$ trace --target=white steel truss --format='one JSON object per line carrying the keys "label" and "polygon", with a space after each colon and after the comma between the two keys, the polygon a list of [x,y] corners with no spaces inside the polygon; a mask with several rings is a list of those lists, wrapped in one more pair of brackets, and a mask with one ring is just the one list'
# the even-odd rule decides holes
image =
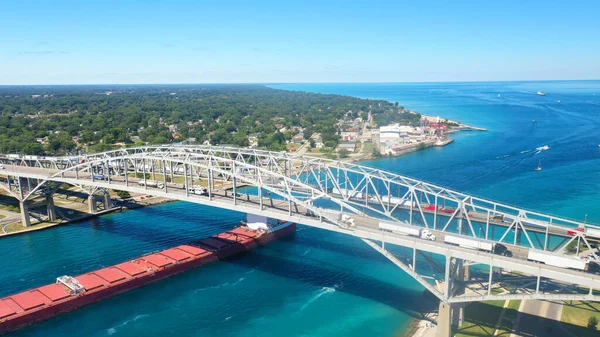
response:
{"label": "white steel truss", "polygon": [[[8,177],[0,186],[21,200],[50,183],[66,183],[98,189],[118,189],[146,193],[220,207],[258,213],[359,236],[397,265],[404,263],[384,248],[384,241],[414,248],[413,264],[402,267],[445,302],[479,300],[483,298],[525,298],[550,296],[539,289],[544,280],[556,280],[557,287],[569,290],[564,294],[551,294],[573,298],[573,289],[585,289],[585,299],[595,299],[600,280],[597,276],[567,269],[535,264],[526,260],[529,250],[563,252],[573,243],[593,251],[593,241],[587,234],[588,230],[597,230],[597,226],[492,201],[400,175],[356,164],[279,152],[223,147],[199,146],[144,146],[88,155],[56,158],[29,156],[0,155],[0,162],[7,166],[0,174]],[[515,257],[501,257],[490,253],[466,250],[439,242],[431,243],[418,238],[404,238],[380,231],[377,223],[381,220],[403,225],[427,228],[440,237],[459,235],[483,242],[502,243],[515,252]],[[484,292],[480,289],[467,296],[464,290],[454,291],[454,285],[469,286],[463,278],[454,276],[464,261],[489,265],[489,279]],[[536,281],[519,286],[517,293],[491,293],[494,267],[521,270]],[[417,250],[446,256],[445,280],[417,273],[416,262]],[[206,195],[197,195],[195,186],[206,188]],[[373,240],[382,241],[378,247]]]}

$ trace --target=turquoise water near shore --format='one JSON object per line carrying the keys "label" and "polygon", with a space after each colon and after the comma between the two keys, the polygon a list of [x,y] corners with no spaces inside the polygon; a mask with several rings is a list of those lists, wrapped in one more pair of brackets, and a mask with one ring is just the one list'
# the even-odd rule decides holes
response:
{"label": "turquoise water near shore", "polygon": [[[403,174],[462,191],[527,208],[582,220],[588,215],[588,221],[600,223],[600,182],[600,81],[557,81],[547,82],[427,83],[385,84],[292,84],[271,86],[276,88],[348,95],[366,98],[386,99],[421,113],[461,121],[468,124],[488,128],[486,132],[461,132],[451,136],[457,140],[444,148],[433,148],[399,157],[382,159],[363,163],[367,165]],[[534,149],[549,145],[550,150],[538,152]],[[534,171],[541,161],[543,171]],[[535,95],[537,91],[546,92],[546,96]]]}
{"label": "turquoise water near shore", "polygon": [[[234,259],[217,263],[194,270],[12,334],[18,336],[217,336],[396,336],[402,334],[419,311],[432,305],[423,294],[422,287],[359,240],[300,225],[297,234]],[[386,99],[423,113],[441,116],[488,128],[488,132],[462,132],[454,135],[455,142],[443,148],[434,148],[400,157],[371,161],[364,164],[420,178],[435,183],[513,204],[574,218],[600,222],[600,168],[600,81],[571,82],[430,83],[426,84],[310,84],[272,85],[278,88]],[[61,275],[74,275],[120,262],[148,252],[180,244],[228,229],[239,222],[243,214],[179,202],[175,202],[111,215],[62,227],[0,239],[0,250],[4,258],[0,260],[0,296],[48,283]],[[534,149],[545,145],[551,149],[539,152]],[[539,90],[547,92],[545,98],[534,94]],[[541,159],[542,172],[533,171]]]}

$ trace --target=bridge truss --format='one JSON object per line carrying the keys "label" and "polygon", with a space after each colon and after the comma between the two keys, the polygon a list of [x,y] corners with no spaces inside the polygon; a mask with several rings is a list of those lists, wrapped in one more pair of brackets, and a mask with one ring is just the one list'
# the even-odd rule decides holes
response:
{"label": "bridge truss", "polygon": [[[528,262],[529,251],[543,251],[563,254],[574,249],[594,252],[595,240],[586,233],[599,228],[593,225],[496,202],[400,175],[356,164],[279,152],[223,147],[199,146],[144,146],[82,156],[55,158],[24,156],[0,156],[0,162],[7,166],[0,174],[7,177],[1,187],[22,201],[42,190],[47,195],[64,183],[80,186],[81,190],[91,194],[113,189],[144,193],[282,219],[355,236],[362,239],[413,277],[444,303],[460,303],[493,299],[552,299],[599,300],[600,276],[581,271]],[[492,244],[502,243],[514,253],[512,257],[445,244],[445,236],[460,236]],[[380,230],[379,221],[428,229],[436,235],[437,242]]]}

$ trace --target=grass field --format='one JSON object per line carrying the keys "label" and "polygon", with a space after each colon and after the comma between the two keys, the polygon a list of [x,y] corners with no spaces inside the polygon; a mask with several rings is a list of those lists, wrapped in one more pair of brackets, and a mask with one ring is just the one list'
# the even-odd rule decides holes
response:
{"label": "grass field", "polygon": [[600,332],[596,329],[591,328],[587,328],[588,318],[594,315],[600,322],[600,303],[579,301],[568,301],[564,303],[561,321],[565,323],[564,325],[570,332],[579,337],[586,337],[599,336]]}
{"label": "grass field", "polygon": [[374,148],[375,148],[375,144],[370,142],[365,142],[364,144],[363,142],[362,153],[365,154],[371,154]]}
{"label": "grass field", "polygon": [[[465,320],[462,326],[455,329],[455,337],[484,337],[493,336],[494,331],[504,305],[505,300],[493,300],[495,301],[477,302],[468,305],[465,309]],[[513,328],[513,323],[507,320],[503,320],[500,324],[498,334],[495,336],[509,336]]]}

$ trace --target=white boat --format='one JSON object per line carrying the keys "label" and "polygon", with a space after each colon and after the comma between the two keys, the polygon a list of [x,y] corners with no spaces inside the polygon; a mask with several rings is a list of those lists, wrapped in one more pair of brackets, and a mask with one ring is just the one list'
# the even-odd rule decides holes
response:
{"label": "white boat", "polygon": [[549,146],[547,145],[545,145],[541,147],[537,147],[536,150],[537,152],[538,150],[538,153],[542,151],[549,150]]}
{"label": "white boat", "polygon": [[542,170],[541,161],[539,161],[538,166],[535,170],[537,171],[541,171]]}
{"label": "white boat", "polygon": [[546,94],[543,92],[539,91],[538,90],[537,95],[541,96],[545,96]]}

